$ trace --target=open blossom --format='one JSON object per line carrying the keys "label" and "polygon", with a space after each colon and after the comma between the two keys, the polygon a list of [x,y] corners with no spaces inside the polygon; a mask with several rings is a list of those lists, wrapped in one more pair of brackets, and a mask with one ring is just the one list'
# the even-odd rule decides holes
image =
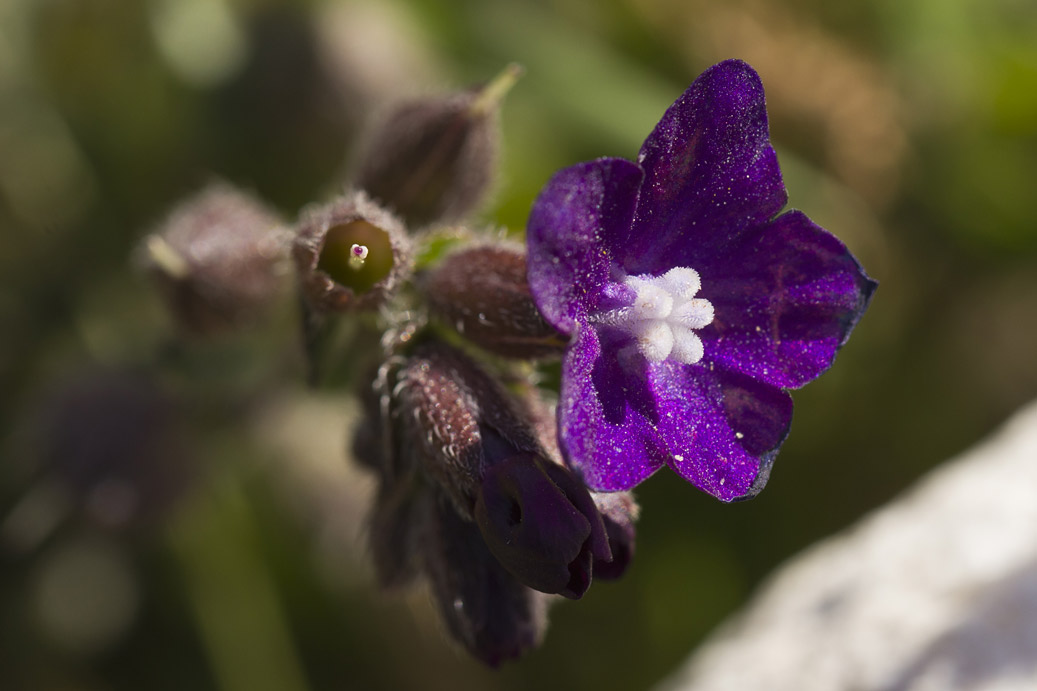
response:
{"label": "open blossom", "polygon": [[732,59],[709,68],[670,108],[642,146],[636,163],[609,157],[563,169],[550,180],[533,206],[528,225],[528,277],[533,297],[547,321],[570,339],[563,361],[558,418],[561,449],[591,488],[601,491],[628,490],[666,464],[696,486],[724,501],[750,497],[761,489],[791,422],[792,402],[787,390],[807,384],[828,368],[866,308],[876,285],[840,241],[795,209],[779,214],[788,200],[769,135],[762,83],[750,65]]}

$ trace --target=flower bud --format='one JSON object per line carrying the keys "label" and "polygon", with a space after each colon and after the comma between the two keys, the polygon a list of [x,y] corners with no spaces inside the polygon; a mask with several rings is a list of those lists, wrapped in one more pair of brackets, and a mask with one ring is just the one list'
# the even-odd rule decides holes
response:
{"label": "flower bud", "polygon": [[400,439],[392,437],[393,428],[387,424],[391,418],[388,409],[382,409],[388,402],[379,385],[379,372],[367,377],[375,385],[363,387],[360,397],[362,414],[355,429],[352,446],[353,459],[377,474],[378,488],[368,523],[368,542],[377,581],[384,588],[402,587],[413,581],[421,567],[417,559],[420,522],[422,518],[416,511],[423,493],[429,490],[422,482],[415,467],[400,468]]}
{"label": "flower bud", "polygon": [[404,452],[416,453],[423,471],[453,500],[460,514],[470,520],[483,473],[488,466],[519,452],[544,454],[532,427],[520,414],[514,402],[505,390],[463,352],[439,342],[429,342],[417,347],[397,375],[394,409],[405,432]]}
{"label": "flower bud", "polygon": [[411,102],[398,107],[374,134],[357,174],[354,184],[397,212],[412,230],[433,222],[447,222],[463,218],[481,202],[490,186],[496,162],[498,143],[497,107],[501,98],[518,77],[521,69],[513,65],[482,89]]}
{"label": "flower bud", "polygon": [[634,555],[636,533],[634,524],[639,514],[639,508],[631,492],[590,493],[603,521],[612,557],[609,561],[594,559],[594,576],[599,579],[612,580],[620,578],[625,572]]}
{"label": "flower bud", "polygon": [[456,252],[450,255],[424,277],[422,285],[432,311],[471,341],[493,353],[507,357],[532,358],[561,354],[567,342],[544,319],[533,302],[526,277],[525,253],[504,246],[483,246]]}
{"label": "flower bud", "polygon": [[[373,385],[362,399],[363,413],[352,448],[359,461],[377,473],[378,491],[368,527],[376,577],[383,587],[401,586],[423,576],[451,636],[483,662],[495,666],[539,644],[545,630],[548,593],[578,599],[588,590],[595,568],[606,570],[612,558],[609,532],[590,492],[563,466],[548,459],[550,452],[537,436],[548,410],[526,381],[522,395],[514,396],[461,350],[431,339],[411,345],[409,354],[392,358],[381,367]],[[601,500],[620,529],[614,542],[620,550],[632,542],[632,533],[624,533],[624,516],[633,516],[633,502]]]}
{"label": "flower bud", "polygon": [[224,183],[214,183],[178,206],[158,231],[144,239],[141,250],[144,266],[154,277],[173,315],[182,327],[195,334],[215,333],[255,320],[274,299],[283,282],[282,262],[287,252],[287,234],[279,219],[256,200]]}
{"label": "flower bud", "polygon": [[601,518],[587,489],[563,467],[531,454],[518,454],[488,468],[484,476],[475,510],[476,521],[489,549],[502,564],[523,583],[542,592],[559,594],[572,599],[579,599],[590,586],[593,562],[612,560],[608,539]]}
{"label": "flower bud", "polygon": [[383,380],[382,367],[373,368],[360,380],[367,385],[361,385],[357,394],[360,413],[354,432],[351,445],[352,458],[364,467],[376,472],[379,478],[395,479],[399,473],[395,472],[395,464],[389,456],[395,454],[395,449],[391,446],[389,422],[390,411],[389,407],[390,401],[388,392],[384,391],[386,384]]}
{"label": "flower bud", "polygon": [[507,659],[515,658],[541,642],[546,626],[547,597],[521,584],[491,553],[475,525],[459,516],[450,502],[430,496],[425,503],[425,533],[421,543],[423,562],[435,603],[451,635],[484,663],[495,666]]}
{"label": "flower bud", "polygon": [[393,481],[383,479],[380,483],[369,522],[369,545],[377,581],[384,588],[402,587],[413,581],[418,574],[420,566],[416,558],[419,548],[421,518],[416,512],[423,493],[430,490],[419,484],[416,474],[410,473],[406,477]]}
{"label": "flower bud", "polygon": [[306,303],[317,314],[355,309],[373,309],[382,304],[412,269],[411,246],[402,225],[394,216],[370,200],[362,191],[350,191],[330,203],[309,209],[303,214],[293,243],[292,252]]}

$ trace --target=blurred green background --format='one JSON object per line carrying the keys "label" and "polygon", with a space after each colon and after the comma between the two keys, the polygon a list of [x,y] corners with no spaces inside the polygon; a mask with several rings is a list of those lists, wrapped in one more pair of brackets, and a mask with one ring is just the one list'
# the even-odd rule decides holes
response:
{"label": "blurred green background", "polygon": [[[921,474],[981,437],[1037,391],[1037,4],[1027,0],[879,0],[839,3],[816,0],[538,0],[534,1],[2,0],[0,15],[0,689],[196,689],[200,690],[646,688],[664,677],[783,560],[895,495]],[[829,373],[797,394],[795,423],[765,492],[749,504],[722,505],[663,472],[642,485],[638,555],[622,582],[596,584],[580,603],[559,603],[542,649],[494,673],[448,644],[423,592],[389,596],[374,591],[361,537],[368,479],[344,460],[352,402],[332,391],[305,390],[292,322],[275,323],[263,334],[199,344],[179,343],[154,292],[130,261],[137,242],[177,201],[217,175],[255,192],[292,219],[302,205],[328,196],[341,183],[365,126],[394,99],[482,82],[513,60],[527,69],[503,108],[504,155],[499,185],[481,222],[520,232],[538,187],[559,167],[603,155],[632,157],[661,114],[702,69],[729,56],[744,58],[758,69],[767,90],[772,132],[793,204],[844,239],[881,285],[869,312]],[[99,440],[95,456],[133,458],[129,482],[96,484],[91,457],[63,468],[85,438]],[[90,410],[112,399],[125,408],[125,430]]]}

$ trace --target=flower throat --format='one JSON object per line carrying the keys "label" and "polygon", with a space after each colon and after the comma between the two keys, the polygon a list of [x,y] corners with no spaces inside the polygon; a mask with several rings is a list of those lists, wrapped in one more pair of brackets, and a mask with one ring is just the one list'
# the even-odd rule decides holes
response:
{"label": "flower throat", "polygon": [[714,319],[714,308],[708,300],[694,297],[702,286],[699,274],[693,269],[686,267],[676,267],[659,276],[628,276],[621,282],[636,293],[632,305],[603,311],[590,316],[590,321],[618,328],[634,336],[636,349],[648,361],[656,363],[669,359],[685,364],[697,363],[704,355],[703,343],[695,331],[709,325]]}

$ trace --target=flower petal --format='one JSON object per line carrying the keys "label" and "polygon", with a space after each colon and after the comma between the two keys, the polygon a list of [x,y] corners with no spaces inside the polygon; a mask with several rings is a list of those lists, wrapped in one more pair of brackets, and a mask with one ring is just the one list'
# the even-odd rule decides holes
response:
{"label": "flower petal", "polygon": [[792,400],[788,393],[740,374],[721,370],[712,371],[706,366],[666,362],[650,367],[650,385],[659,404],[659,431],[672,452],[669,464],[676,472],[697,487],[726,502],[753,497],[762,489],[768,478],[771,464],[788,433],[792,414]]}
{"label": "flower petal", "polygon": [[772,218],[786,203],[787,197],[775,153],[770,144],[763,86],[756,72],[743,61],[729,60],[708,68],[666,112],[642,147],[638,159],[646,175],[630,237],[621,239],[622,255],[617,258],[630,274],[661,273],[674,265],[696,268],[744,232]]}
{"label": "flower petal", "polygon": [[656,405],[647,388],[643,370],[631,371],[630,366],[644,367],[644,360],[635,354],[624,366],[617,356],[618,347],[606,329],[599,330],[584,323],[579,326],[562,362],[562,380],[558,412],[560,441],[570,465],[578,471],[589,488],[604,492],[627,490],[638,484],[664,465],[669,453],[655,428],[658,417]]}
{"label": "flower petal", "polygon": [[613,263],[608,249],[615,246],[614,238],[627,235],[643,173],[637,165],[623,159],[599,159],[564,169],[555,174],[538,196],[531,211],[527,226],[528,278],[534,300],[546,319],[561,332],[571,336],[577,322],[597,305],[608,282]]}
{"label": "flower petal", "polygon": [[796,389],[817,377],[828,368],[866,308],[876,286],[842,242],[798,211],[790,211],[743,239],[722,260],[703,268],[703,296],[715,306],[714,322],[699,333],[705,344],[705,358],[719,367],[743,373],[774,386]]}

